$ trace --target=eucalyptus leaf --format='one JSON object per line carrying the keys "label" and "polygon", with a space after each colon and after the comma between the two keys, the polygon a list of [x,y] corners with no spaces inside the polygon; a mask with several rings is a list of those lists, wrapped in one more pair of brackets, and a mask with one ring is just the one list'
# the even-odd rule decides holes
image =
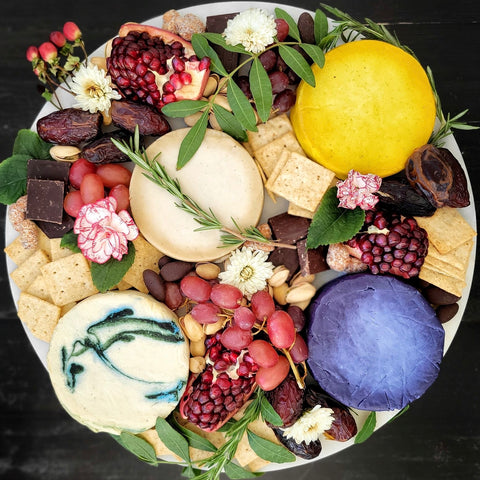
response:
{"label": "eucalyptus leaf", "polygon": [[277,18],[280,18],[286,21],[289,27],[289,31],[288,35],[296,40],[300,42],[301,41],[300,34],[298,29],[297,24],[293,18],[284,10],[280,8],[275,8],[275,14]]}
{"label": "eucalyptus leaf", "polygon": [[363,442],[369,438],[373,433],[375,429],[376,425],[376,412],[372,411],[368,416],[364,424],[360,430],[355,437],[354,443],[359,444]]}
{"label": "eucalyptus leaf", "polygon": [[290,68],[301,78],[314,88],[315,85],[315,78],[311,69],[310,66],[301,53],[291,47],[284,45],[278,45],[279,53],[281,57]]}
{"label": "eucalyptus leaf", "polygon": [[133,454],[139,459],[151,465],[158,466],[158,461],[153,446],[148,442],[142,438],[128,432],[122,432],[121,435],[111,435],[114,440],[115,440],[123,447],[128,451]]}
{"label": "eucalyptus leaf", "polygon": [[170,450],[184,460],[190,463],[189,445],[186,439],[168,423],[166,419],[158,417],[155,425],[156,431],[160,439],[165,445]]}
{"label": "eucalyptus leaf", "polygon": [[316,44],[319,45],[322,40],[327,36],[328,32],[328,18],[322,10],[318,9],[315,11],[314,22],[314,35]]}
{"label": "eucalyptus leaf", "polygon": [[81,251],[79,247],[78,246],[78,235],[73,232],[73,230],[70,231],[65,234],[64,234],[61,240],[60,245],[60,246],[64,248],[68,248],[70,250],[75,253],[81,253]]}
{"label": "eucalyptus leaf", "polygon": [[162,109],[162,113],[167,116],[174,118],[183,118],[189,115],[191,115],[201,110],[207,106],[209,102],[204,100],[182,100],[166,104]]}
{"label": "eucalyptus leaf", "polygon": [[188,163],[200,146],[204,138],[206,132],[209,112],[205,110],[199,119],[184,138],[180,146],[176,169],[179,170]]}
{"label": "eucalyptus leaf", "polygon": [[248,54],[244,47],[240,44],[235,45],[231,45],[227,44],[222,34],[218,33],[209,32],[205,32],[200,34],[210,42],[222,47],[226,50],[232,52],[244,54]]}
{"label": "eucalyptus leaf", "polygon": [[217,104],[213,104],[213,112],[222,130],[230,135],[240,141],[247,141],[248,138],[244,129],[237,118],[230,112],[223,107]]}
{"label": "eucalyptus leaf", "polygon": [[135,256],[135,247],[133,242],[128,242],[128,253],[124,255],[120,261],[112,257],[105,264],[100,264],[93,262],[91,264],[91,275],[93,283],[100,292],[104,293],[112,288],[120,282],[133,263]]}
{"label": "eucalyptus leaf", "polygon": [[254,472],[247,470],[243,468],[237,464],[232,462],[230,462],[225,465],[224,470],[225,474],[232,480],[236,480],[256,478],[264,474],[260,472]]}
{"label": "eucalyptus leaf", "polygon": [[7,205],[14,203],[22,196],[26,194],[27,178],[27,164],[31,156],[26,154],[15,154],[0,163],[0,203]]}
{"label": "eucalyptus leaf", "polygon": [[365,218],[365,211],[358,207],[353,210],[342,208],[338,206],[339,202],[337,198],[337,188],[333,187],[326,192],[314,216],[310,225],[307,237],[307,248],[312,249],[316,248],[321,245],[325,245],[347,241],[353,237],[360,229],[363,225]]}
{"label": "eucalyptus leaf", "polygon": [[217,54],[213,48],[209,44],[206,38],[201,34],[193,34],[191,42],[195,52],[198,57],[201,58],[206,56],[210,58],[210,70],[222,76],[227,76],[228,74],[221,62]]}
{"label": "eucalyptus leaf", "polygon": [[265,460],[276,463],[286,463],[295,461],[296,459],[295,455],[283,446],[274,443],[259,436],[247,429],[247,436],[249,444],[252,449],[257,455]]}
{"label": "eucalyptus leaf", "polygon": [[270,115],[273,101],[272,88],[270,80],[267,73],[257,56],[253,60],[249,74],[250,87],[257,110],[257,112],[262,122],[266,122]]}
{"label": "eucalyptus leaf", "polygon": [[264,395],[261,400],[261,415],[264,421],[271,424],[275,426],[283,426],[283,421],[280,416],[275,410]]}
{"label": "eucalyptus leaf", "polygon": [[257,132],[255,111],[248,99],[233,79],[230,79],[228,83],[227,94],[228,103],[232,109],[233,113],[243,127],[247,130]]}
{"label": "eucalyptus leaf", "polygon": [[323,51],[319,46],[315,45],[302,43],[300,46],[310,57],[315,63],[318,67],[322,68],[324,66],[325,62],[325,56]]}

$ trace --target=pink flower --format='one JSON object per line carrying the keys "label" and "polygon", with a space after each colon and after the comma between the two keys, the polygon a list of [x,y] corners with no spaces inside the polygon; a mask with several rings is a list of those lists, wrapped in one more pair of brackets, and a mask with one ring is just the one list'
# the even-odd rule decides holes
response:
{"label": "pink flower", "polygon": [[65,23],[63,29],[63,33],[68,40],[73,42],[81,38],[82,35],[80,30],[78,26],[73,22],[70,21]]}
{"label": "pink flower", "polygon": [[123,255],[128,252],[128,240],[134,240],[138,235],[138,229],[133,220],[126,210],[122,210],[116,213],[117,201],[112,197],[106,197],[94,203],[85,205],[80,210],[74,225],[74,233],[78,234],[78,245],[85,257],[95,263],[103,264],[112,257],[120,261]]}
{"label": "pink flower", "polygon": [[31,62],[40,58],[38,48],[35,46],[31,46],[27,48],[26,55],[27,60]]}
{"label": "pink flower", "polygon": [[50,41],[58,47],[60,48],[64,46],[66,42],[66,39],[63,33],[59,31],[52,31],[49,37]]}
{"label": "pink flower", "polygon": [[54,61],[57,56],[57,49],[53,43],[49,42],[45,42],[41,44],[39,48],[39,52],[43,60],[48,63],[52,63]]}
{"label": "pink flower", "polygon": [[363,175],[354,170],[351,169],[346,180],[337,182],[337,197],[339,200],[339,207],[350,209],[354,209],[358,206],[364,210],[372,209],[378,201],[378,197],[373,194],[379,190],[382,181],[381,177],[371,174]]}

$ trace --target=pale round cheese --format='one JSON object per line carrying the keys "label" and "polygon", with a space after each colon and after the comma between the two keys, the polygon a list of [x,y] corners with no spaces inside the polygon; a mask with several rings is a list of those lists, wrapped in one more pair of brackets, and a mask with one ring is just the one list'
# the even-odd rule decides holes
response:
{"label": "pale round cheese", "polygon": [[53,387],[61,404],[72,417],[92,430],[118,434],[123,431],[138,432],[154,427],[157,417],[165,418],[176,407],[185,389],[189,373],[189,346],[177,322],[177,317],[169,308],[145,294],[134,291],[117,291],[94,295],[79,303],[61,318],[53,334],[47,357],[47,365]]}
{"label": "pale round cheese", "polygon": [[[165,168],[169,175],[177,179],[183,192],[191,197],[203,209],[207,211],[211,209],[222,224],[235,230],[234,220],[241,227],[256,226],[262,212],[264,198],[263,183],[254,161],[245,148],[225,133],[216,130],[208,129],[200,148],[183,168],[177,171],[176,166],[181,142],[190,129],[185,128],[173,131],[156,140],[146,151],[151,162],[154,158]],[[180,201],[146,177],[142,169],[135,167],[130,184],[130,203],[134,220],[141,232],[148,241],[162,252],[174,258],[187,261],[202,261],[219,259],[235,247],[222,248],[221,237],[222,233],[218,230],[210,230],[198,231],[200,224],[196,222],[191,214],[182,210],[175,205]]]}

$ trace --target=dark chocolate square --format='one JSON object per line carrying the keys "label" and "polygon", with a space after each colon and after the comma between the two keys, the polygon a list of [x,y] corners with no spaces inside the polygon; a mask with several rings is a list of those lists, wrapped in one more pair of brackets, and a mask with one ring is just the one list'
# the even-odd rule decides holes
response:
{"label": "dark chocolate square", "polygon": [[328,268],[325,257],[323,247],[319,247],[315,249],[307,249],[306,246],[307,240],[305,239],[297,242],[297,250],[300,268],[302,275],[305,276],[318,273],[327,270]]}
{"label": "dark chocolate square", "polygon": [[[228,19],[232,19],[239,13],[233,13],[229,14],[222,14],[206,17],[206,31],[214,33],[223,33],[227,26]],[[213,45],[214,50],[216,51],[222,64],[229,73],[235,69],[238,65],[239,59],[239,54],[235,52],[231,52],[218,45]]]}
{"label": "dark chocolate square", "polygon": [[27,182],[27,199],[26,218],[32,220],[38,220],[60,224],[62,223],[63,213],[63,204],[65,185],[63,181],[55,180],[29,179]]}
{"label": "dark chocolate square", "polygon": [[291,279],[296,272],[299,266],[299,261],[296,249],[284,248],[276,248],[269,254],[269,260],[275,266],[283,265],[288,269],[290,273],[287,282]]}
{"label": "dark chocolate square", "polygon": [[54,180],[63,181],[66,186],[69,176],[70,164],[66,162],[60,162],[49,160],[30,159],[27,164],[27,178],[31,179]]}
{"label": "dark chocolate square", "polygon": [[38,226],[45,234],[48,238],[60,238],[73,229],[74,223],[74,219],[65,213],[64,213],[61,224],[53,223],[52,222],[36,221],[36,223]]}
{"label": "dark chocolate square", "polygon": [[307,235],[310,224],[311,223],[309,219],[302,217],[291,215],[285,212],[276,216],[272,217],[267,221],[271,228],[274,238],[281,243],[294,244],[299,240],[305,238]]}

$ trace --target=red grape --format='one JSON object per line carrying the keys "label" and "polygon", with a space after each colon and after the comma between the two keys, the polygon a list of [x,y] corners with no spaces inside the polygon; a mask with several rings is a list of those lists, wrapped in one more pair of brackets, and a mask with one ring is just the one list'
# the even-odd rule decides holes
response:
{"label": "red grape", "polygon": [[225,348],[235,351],[240,351],[245,348],[247,348],[252,341],[252,335],[250,331],[244,330],[237,326],[233,325],[225,329],[221,335],[221,342]]}
{"label": "red grape", "polygon": [[300,363],[304,361],[308,358],[308,348],[306,343],[302,336],[297,332],[293,346],[290,348],[289,352],[294,363]]}
{"label": "red grape", "polygon": [[80,158],[71,164],[69,172],[69,182],[74,188],[79,189],[84,176],[89,173],[95,173],[97,167],[84,158]]}
{"label": "red grape", "polygon": [[123,166],[118,164],[104,164],[98,166],[96,172],[101,178],[105,187],[110,188],[120,184],[124,185],[128,187],[130,183],[131,175],[132,175],[130,170]]}
{"label": "red grape", "polygon": [[202,324],[209,324],[217,322],[220,318],[216,314],[220,313],[220,309],[214,304],[210,302],[200,303],[194,306],[190,312],[195,320]]}
{"label": "red grape", "polygon": [[67,214],[73,217],[77,217],[78,213],[84,204],[81,195],[80,191],[75,190],[68,193],[67,194],[64,199],[64,209]]}
{"label": "red grape", "polygon": [[277,94],[283,91],[288,87],[289,83],[289,78],[286,73],[279,71],[273,71],[268,74],[271,83],[272,89],[272,94]]}
{"label": "red grape", "polygon": [[271,342],[276,348],[289,348],[294,342],[296,333],[293,321],[289,314],[282,310],[277,310],[267,319],[267,332]]}
{"label": "red grape", "polygon": [[262,322],[271,315],[275,312],[275,305],[272,297],[267,291],[261,290],[253,294],[251,300],[251,308],[257,319]]}
{"label": "red grape", "polygon": [[290,89],[286,89],[276,95],[273,104],[273,109],[279,113],[284,113],[291,109],[295,103],[296,99],[296,95],[294,91]]}
{"label": "red grape", "polygon": [[81,196],[84,203],[87,204],[94,203],[100,199],[104,198],[104,186],[102,181],[100,177],[94,173],[87,173],[83,178],[80,187]]}
{"label": "red grape", "polygon": [[260,339],[252,341],[248,347],[249,354],[255,362],[261,367],[270,368],[277,364],[279,357],[277,352],[269,342]]}
{"label": "red grape", "polygon": [[295,328],[297,332],[302,331],[305,325],[306,320],[305,318],[305,314],[301,308],[296,305],[291,305],[287,308],[287,312],[291,317],[294,323]]}
{"label": "red grape", "polygon": [[129,195],[129,188],[122,184],[119,184],[110,189],[109,196],[114,197],[117,202],[117,206],[116,211],[118,212],[122,210],[127,210],[130,204]]}
{"label": "red grape", "polygon": [[214,303],[221,308],[228,309],[234,309],[238,307],[243,297],[242,293],[237,287],[227,284],[217,284],[212,287],[210,298],[212,301]]}
{"label": "red grape", "polygon": [[268,72],[272,71],[275,67],[277,62],[277,57],[276,53],[272,50],[271,49],[264,52],[258,57],[262,65],[267,72]]}
{"label": "red grape", "polygon": [[279,18],[276,18],[275,20],[277,32],[277,39],[279,42],[283,42],[288,35],[289,31],[289,27],[287,22],[283,19]]}
{"label": "red grape", "polygon": [[245,330],[251,330],[256,320],[256,318],[254,314],[249,308],[244,306],[239,306],[234,312],[233,318],[234,324]]}
{"label": "red grape", "polygon": [[211,285],[205,280],[199,277],[195,276],[185,276],[180,283],[180,287],[183,294],[187,297],[196,302],[205,302],[209,299],[211,291]]}
{"label": "red grape", "polygon": [[287,359],[282,355],[280,355],[277,363],[272,367],[267,368],[263,367],[259,368],[256,374],[256,382],[264,391],[268,391],[272,390],[278,386],[287,376],[290,369],[290,365]]}

